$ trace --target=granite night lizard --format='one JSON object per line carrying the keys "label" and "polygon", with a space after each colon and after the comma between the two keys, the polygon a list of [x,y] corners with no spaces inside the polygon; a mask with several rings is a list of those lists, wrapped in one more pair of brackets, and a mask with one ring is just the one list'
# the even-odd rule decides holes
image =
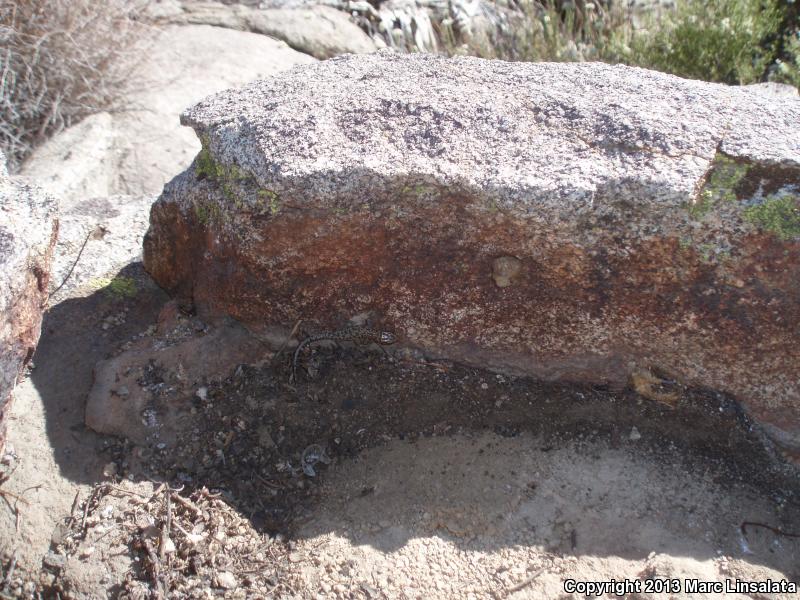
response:
{"label": "granite night lizard", "polygon": [[298,345],[293,355],[292,366],[291,380],[296,382],[296,372],[299,355],[305,347],[315,342],[324,340],[339,341],[347,341],[362,345],[374,343],[380,345],[389,345],[395,343],[396,337],[393,333],[385,331],[376,330],[359,326],[351,326],[335,331],[323,332],[309,336]]}

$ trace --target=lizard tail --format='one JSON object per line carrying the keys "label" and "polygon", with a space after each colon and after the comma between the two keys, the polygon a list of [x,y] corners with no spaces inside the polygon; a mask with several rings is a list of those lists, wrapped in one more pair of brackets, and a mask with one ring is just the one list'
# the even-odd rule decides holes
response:
{"label": "lizard tail", "polygon": [[306,346],[308,341],[304,340],[298,345],[294,353],[292,363],[291,378],[291,382],[297,382],[297,365],[299,356],[302,349]]}

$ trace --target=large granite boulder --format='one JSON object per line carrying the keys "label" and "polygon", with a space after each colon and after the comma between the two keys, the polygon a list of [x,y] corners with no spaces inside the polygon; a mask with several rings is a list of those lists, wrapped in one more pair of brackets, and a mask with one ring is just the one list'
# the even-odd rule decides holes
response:
{"label": "large granite boulder", "polygon": [[66,210],[88,198],[120,195],[140,196],[159,193],[166,182],[187,167],[199,149],[197,138],[178,124],[178,116],[186,107],[210,94],[278,73],[295,65],[315,62],[312,57],[292,50],[283,42],[258,34],[204,25],[171,25],[153,29],[144,43],[140,60],[130,76],[129,87],[124,93],[126,110],[93,115],[52,138],[36,150],[22,167],[22,174],[31,177],[59,199],[61,208]]}
{"label": "large granite boulder", "polygon": [[345,53],[370,53],[377,49],[374,41],[351,19],[346,10],[338,10],[332,6],[311,4],[292,8],[258,8],[240,4],[224,4],[217,2],[200,2],[193,0],[173,3],[173,9],[156,20],[174,23],[211,25],[266,35],[283,41],[292,48],[319,59],[325,59]]}
{"label": "large granite boulder", "polygon": [[51,260],[58,230],[56,202],[39,189],[19,179],[8,177],[5,157],[0,151],[0,455],[5,445],[7,421],[10,413],[14,387],[25,366],[33,356],[40,334],[43,308],[47,302]]}
{"label": "large granite boulder", "polygon": [[156,198],[152,196],[119,196],[88,198],[62,209],[59,216],[59,235],[52,262],[50,293],[50,303],[55,304],[71,297],[90,295],[110,283],[122,269],[134,262],[141,260],[143,238],[147,230],[151,205]]}
{"label": "large granite boulder", "polygon": [[767,96],[751,90],[697,82],[635,68],[597,64],[528,64],[383,53],[336,58],[216,95],[185,111],[181,120],[195,130],[204,147],[189,169],[169,183],[153,208],[144,251],[145,266],[161,286],[207,315],[230,315],[256,329],[289,324],[301,318],[320,328],[337,327],[356,314],[369,313],[377,324],[396,332],[404,344],[455,360],[538,377],[625,383],[632,372],[652,368],[685,382],[729,392],[781,443],[800,449],[800,100]]}

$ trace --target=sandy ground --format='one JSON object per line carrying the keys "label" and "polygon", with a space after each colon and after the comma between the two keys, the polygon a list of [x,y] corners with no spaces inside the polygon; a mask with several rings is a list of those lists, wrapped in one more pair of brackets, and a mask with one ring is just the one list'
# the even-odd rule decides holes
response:
{"label": "sandy ground", "polygon": [[10,421],[9,442],[6,452],[14,455],[11,476],[1,489],[21,498],[6,497],[7,503],[0,503],[0,552],[7,561],[3,564],[4,573],[12,557],[16,557],[16,571],[36,581],[57,525],[68,516],[75,501],[85,499],[96,482],[103,479],[103,467],[110,459],[109,451],[118,445],[117,440],[96,435],[84,426],[85,399],[91,386],[94,364],[116,349],[121,341],[139,332],[143,323],[154,321],[165,298],[138,266],[130,274],[138,279],[142,291],[136,301],[128,301],[103,292],[66,300],[50,308],[43,320],[42,335],[28,375],[17,387]]}
{"label": "sandy ground", "polygon": [[[324,501],[301,528],[299,549],[302,578],[308,589],[343,591],[358,587],[394,598],[556,598],[564,595],[564,580],[643,579],[647,577],[690,578],[712,581],[733,577],[756,580],[798,577],[799,545],[768,535],[742,537],[738,524],[744,520],[771,518],[769,500],[715,484],[701,472],[689,472],[680,465],[665,464],[632,443],[615,450],[603,444],[577,442],[544,452],[541,439],[528,434],[506,439],[493,434],[479,434],[429,439],[415,443],[394,441],[334,468],[324,482]],[[662,597],[666,594],[642,594],[638,597]]]}
{"label": "sandy ground", "polygon": [[[685,580],[800,580],[800,539],[783,535],[800,522],[796,473],[759,449],[737,415],[716,422],[648,404],[631,392],[588,397],[583,389],[542,385],[455,366],[433,369],[334,348],[313,350],[299,386],[285,386],[286,365],[250,369],[210,386],[208,404],[199,406],[193,446],[188,437],[179,448],[156,451],[150,461],[136,460],[144,452],[117,439],[98,435],[83,427],[83,412],[94,364],[152,325],[165,298],[136,265],[127,274],[138,281],[136,297],[118,297],[103,291],[60,303],[48,313],[31,375],[18,387],[10,431],[13,473],[0,489],[7,494],[0,503],[0,597],[129,598],[165,597],[288,598],[580,598],[565,590],[565,581],[638,580],[643,587],[628,598],[793,598],[791,593],[688,594]],[[318,464],[314,476],[286,468],[309,443],[321,443],[331,455],[330,464]],[[230,422],[240,422],[236,440],[228,436],[222,463],[204,453]],[[671,578],[672,593],[648,593],[642,581]],[[171,481],[177,467],[183,486],[180,499],[157,482]],[[271,448],[252,458],[256,430]],[[152,551],[161,541],[161,570],[154,575]],[[271,507],[282,507],[284,518],[266,519]],[[759,526],[740,527],[746,521],[772,525],[777,531]],[[174,549],[164,548],[165,525]]]}

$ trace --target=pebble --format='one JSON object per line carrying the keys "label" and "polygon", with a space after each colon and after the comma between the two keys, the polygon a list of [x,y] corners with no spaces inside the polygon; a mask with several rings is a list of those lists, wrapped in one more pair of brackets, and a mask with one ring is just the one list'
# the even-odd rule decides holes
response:
{"label": "pebble", "polygon": [[167,555],[168,554],[176,552],[176,547],[174,543],[171,539],[170,537],[165,537],[164,542],[164,551]]}
{"label": "pebble", "polygon": [[234,589],[237,585],[237,581],[235,577],[231,572],[224,571],[217,574],[216,580],[218,587],[226,589]]}
{"label": "pebble", "polygon": [[636,427],[634,425],[634,428],[633,426],[629,435],[629,439],[632,441],[636,441],[640,439],[642,437],[640,433]]}
{"label": "pebble", "polygon": [[50,551],[43,559],[44,564],[52,568],[62,568],[66,563],[66,556],[59,554]]}

